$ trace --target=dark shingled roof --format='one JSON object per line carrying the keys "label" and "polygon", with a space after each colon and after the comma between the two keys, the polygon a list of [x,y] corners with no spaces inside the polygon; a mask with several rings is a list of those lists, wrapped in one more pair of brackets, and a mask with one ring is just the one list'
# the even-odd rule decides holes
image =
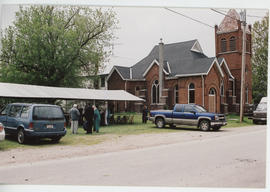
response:
{"label": "dark shingled roof", "polygon": [[[194,75],[208,72],[215,58],[216,57],[209,58],[202,53],[197,52],[191,50],[193,46],[198,40],[192,40],[190,41],[182,42],[170,44],[164,44],[164,67],[165,71],[169,73],[168,77],[182,76],[187,75]],[[147,56],[137,63],[132,66],[132,79],[144,79],[143,75],[147,69],[151,64],[155,60],[159,61],[159,47],[157,44],[151,51],[148,56]],[[123,67],[115,66],[121,74],[125,79],[130,79],[130,72],[129,67]],[[170,68],[170,72],[168,68],[168,64]]]}
{"label": "dark shingled roof", "polygon": [[118,71],[124,79],[130,79],[130,67],[116,66],[114,66]]}

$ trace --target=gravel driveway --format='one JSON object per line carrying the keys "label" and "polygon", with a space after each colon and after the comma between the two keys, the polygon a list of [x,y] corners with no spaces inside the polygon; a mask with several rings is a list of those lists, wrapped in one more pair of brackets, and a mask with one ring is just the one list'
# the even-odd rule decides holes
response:
{"label": "gravel driveway", "polygon": [[[255,131],[259,129],[266,129],[266,125],[259,125],[255,126],[234,128],[224,128],[219,131],[215,132],[204,132],[197,130],[182,130],[178,132],[170,133],[147,134],[118,136],[116,135],[109,135],[111,137],[104,142],[99,144],[88,146],[63,146],[55,144],[54,146],[44,147],[38,148],[17,149],[13,149],[6,151],[0,151],[1,160],[0,162],[0,166],[15,166],[19,164],[30,163],[39,161],[43,161],[55,159],[66,158],[76,158],[74,157],[93,155],[103,153],[140,148],[144,148],[153,146],[170,144],[190,141],[195,140],[202,140],[206,138],[214,138],[246,132],[250,132]],[[104,135],[100,135],[100,137],[108,137],[108,135]]]}

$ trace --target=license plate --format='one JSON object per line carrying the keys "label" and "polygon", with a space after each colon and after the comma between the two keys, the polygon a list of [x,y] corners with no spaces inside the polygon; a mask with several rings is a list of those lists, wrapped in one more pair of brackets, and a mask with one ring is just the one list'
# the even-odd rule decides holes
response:
{"label": "license plate", "polygon": [[53,125],[48,125],[45,127],[49,128],[53,128]]}

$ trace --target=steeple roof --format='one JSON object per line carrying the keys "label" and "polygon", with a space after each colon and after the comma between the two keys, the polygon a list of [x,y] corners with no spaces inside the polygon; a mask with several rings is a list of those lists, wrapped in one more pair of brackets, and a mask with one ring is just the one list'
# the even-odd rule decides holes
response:
{"label": "steeple roof", "polygon": [[230,9],[222,21],[218,28],[217,32],[220,33],[229,32],[238,30],[238,20],[240,20],[240,16],[235,9]]}

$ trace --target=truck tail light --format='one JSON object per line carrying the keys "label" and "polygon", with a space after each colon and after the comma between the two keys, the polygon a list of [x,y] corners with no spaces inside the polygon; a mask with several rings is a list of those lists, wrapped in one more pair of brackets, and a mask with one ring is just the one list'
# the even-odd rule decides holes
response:
{"label": "truck tail light", "polygon": [[29,125],[29,129],[33,129],[33,122],[30,122]]}

